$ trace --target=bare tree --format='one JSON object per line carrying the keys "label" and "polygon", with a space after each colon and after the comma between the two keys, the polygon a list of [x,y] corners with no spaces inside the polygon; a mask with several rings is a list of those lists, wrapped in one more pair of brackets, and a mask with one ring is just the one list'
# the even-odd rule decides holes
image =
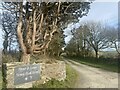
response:
{"label": "bare tree", "polygon": [[86,26],[88,31],[87,32],[87,36],[86,40],[93,49],[95,51],[96,57],[97,59],[98,57],[99,53],[98,55],[99,50],[105,49],[109,47],[110,45],[109,40],[106,35],[107,35],[108,30],[106,29],[108,28],[104,27],[105,26],[98,22],[90,22],[83,25]]}
{"label": "bare tree", "polygon": [[109,41],[111,44],[111,46],[110,47],[115,49],[118,54],[119,55],[120,55],[120,51],[119,46],[120,48],[119,44],[120,46],[119,42],[120,43],[118,39],[118,32],[117,28],[112,27],[108,27],[108,32],[107,33],[108,35],[107,36],[109,40]]}

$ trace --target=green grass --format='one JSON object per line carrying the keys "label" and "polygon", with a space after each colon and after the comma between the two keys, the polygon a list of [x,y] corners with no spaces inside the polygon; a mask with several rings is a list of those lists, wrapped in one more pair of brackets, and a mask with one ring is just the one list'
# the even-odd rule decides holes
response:
{"label": "green grass", "polygon": [[73,88],[78,77],[78,73],[72,68],[68,65],[66,65],[66,79],[64,81],[60,81],[53,79],[44,84],[39,85],[35,86],[34,84],[33,88]]}
{"label": "green grass", "polygon": [[100,57],[103,56],[101,57],[109,58],[118,57],[118,53],[115,51],[100,51],[99,53],[101,54]]}
{"label": "green grass", "polygon": [[117,60],[108,59],[102,58],[96,60],[95,58],[88,58],[74,57],[66,57],[68,58],[83,64],[88,65],[93,67],[100,68],[105,70],[114,72],[118,72],[118,64]]}
{"label": "green grass", "polygon": [[0,90],[2,89],[2,72],[0,70]]}

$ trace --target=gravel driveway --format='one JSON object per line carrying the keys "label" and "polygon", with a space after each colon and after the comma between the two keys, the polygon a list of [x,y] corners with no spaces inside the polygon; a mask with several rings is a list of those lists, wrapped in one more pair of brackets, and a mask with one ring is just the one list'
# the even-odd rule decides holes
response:
{"label": "gravel driveway", "polygon": [[67,63],[73,67],[79,74],[79,77],[77,82],[76,83],[75,88],[118,88],[118,73],[111,72],[107,71],[97,68],[92,67],[85,65],[79,63],[71,60],[67,61],[69,60],[65,60],[66,62]]}

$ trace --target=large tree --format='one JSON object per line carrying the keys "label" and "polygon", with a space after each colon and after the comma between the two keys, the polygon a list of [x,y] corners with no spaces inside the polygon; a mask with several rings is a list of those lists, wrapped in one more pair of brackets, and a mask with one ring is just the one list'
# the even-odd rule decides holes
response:
{"label": "large tree", "polygon": [[[44,54],[49,56],[48,49],[52,47],[55,52],[54,48],[56,48],[59,50],[60,43],[58,41],[60,41],[58,36],[62,36],[63,33],[63,31],[61,35],[61,29],[60,27],[64,28],[66,25],[64,27],[64,24],[67,24],[74,21],[74,22],[78,20],[78,17],[81,17],[87,14],[90,6],[89,4],[91,3],[87,2],[81,2],[77,3],[67,2],[53,2],[55,3],[50,2],[46,3],[47,2],[38,3],[40,2],[28,2],[23,5],[23,3],[22,2],[19,2],[15,3],[9,3],[9,5],[13,5],[15,6],[14,11],[18,12],[18,16],[19,16],[18,20],[17,29],[17,34],[18,38],[22,53],[22,57],[21,60],[26,63],[29,63],[30,57],[31,54],[38,53]],[[58,45],[57,46],[53,48],[53,45],[51,44],[58,42],[56,45]],[[56,40],[57,39],[57,42]],[[60,48],[61,50],[61,47]]]}
{"label": "large tree", "polygon": [[98,52],[101,50],[108,48],[110,45],[108,37],[107,39],[107,34],[108,30],[105,26],[98,22],[88,22],[84,24],[83,27],[84,28],[87,30],[86,36],[87,36],[85,40],[86,40],[91,47],[92,47],[95,52],[96,58],[100,57],[99,56]]}

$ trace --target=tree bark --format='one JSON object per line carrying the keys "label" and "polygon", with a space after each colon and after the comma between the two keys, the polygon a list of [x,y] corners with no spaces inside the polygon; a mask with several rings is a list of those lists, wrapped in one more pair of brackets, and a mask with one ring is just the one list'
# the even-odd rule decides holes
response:
{"label": "tree bark", "polygon": [[30,61],[30,54],[24,53],[22,53],[21,57],[21,61],[22,61],[26,64],[28,64]]}
{"label": "tree bark", "polygon": [[99,55],[97,50],[95,50],[96,58],[98,59],[99,58],[98,55]]}
{"label": "tree bark", "polygon": [[31,46],[32,49],[32,53],[34,51],[35,45],[35,41],[36,29],[36,9],[33,14],[33,29],[32,42],[32,48]]}
{"label": "tree bark", "polygon": [[[119,49],[119,46],[117,47],[117,45],[116,42],[114,42],[115,48],[118,54],[120,56],[120,51],[118,50]],[[118,45],[120,45],[118,44]]]}
{"label": "tree bark", "polygon": [[80,52],[79,47],[80,49],[79,44],[79,40],[77,43],[77,53],[79,56]]}
{"label": "tree bark", "polygon": [[3,43],[3,53],[6,54],[7,53],[8,43],[8,36],[5,36],[5,39]]}
{"label": "tree bark", "polygon": [[17,28],[17,33],[18,39],[22,53],[20,62],[21,61],[24,62],[26,64],[30,62],[30,54],[27,53],[27,49],[23,41],[22,28],[22,23],[23,25],[22,20],[22,3],[20,3],[20,14]]}

